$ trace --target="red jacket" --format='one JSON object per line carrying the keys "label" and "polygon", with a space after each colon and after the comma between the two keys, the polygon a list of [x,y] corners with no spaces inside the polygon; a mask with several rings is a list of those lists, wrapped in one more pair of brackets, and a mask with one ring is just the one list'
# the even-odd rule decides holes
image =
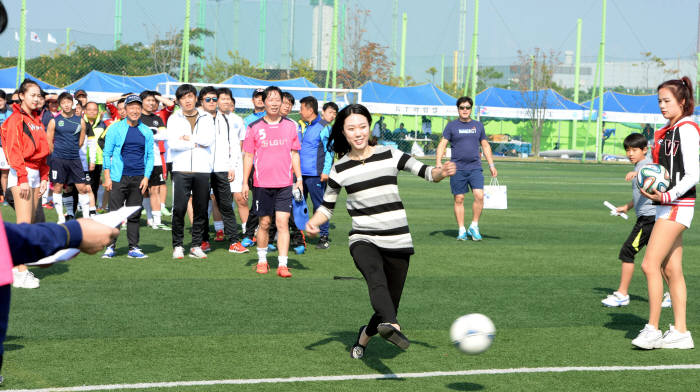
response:
{"label": "red jacket", "polygon": [[26,168],[39,170],[42,180],[48,180],[49,168],[46,161],[49,154],[49,147],[45,130],[38,112],[25,113],[19,104],[12,104],[13,113],[2,125],[0,133],[3,149],[9,164],[16,172],[19,184],[28,182]]}

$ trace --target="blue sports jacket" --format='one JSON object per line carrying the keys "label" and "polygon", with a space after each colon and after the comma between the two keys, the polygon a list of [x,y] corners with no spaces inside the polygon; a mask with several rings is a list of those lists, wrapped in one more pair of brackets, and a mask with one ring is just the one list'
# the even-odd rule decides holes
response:
{"label": "blue sports jacket", "polygon": [[[129,127],[127,120],[123,119],[109,127],[105,140],[105,146],[103,150],[103,170],[110,170],[110,179],[116,182],[120,182],[124,165],[121,154],[121,150],[127,134]],[[154,148],[153,131],[139,120],[138,128],[145,138],[144,163],[145,170],[144,177],[149,178],[153,170],[154,160],[153,152]]]}

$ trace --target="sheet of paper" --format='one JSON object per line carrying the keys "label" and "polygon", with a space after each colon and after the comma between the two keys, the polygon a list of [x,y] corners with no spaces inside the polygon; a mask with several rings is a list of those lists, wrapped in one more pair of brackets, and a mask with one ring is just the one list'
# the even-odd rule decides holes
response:
{"label": "sheet of paper", "polygon": [[603,204],[610,209],[610,211],[611,215],[616,216],[620,216],[626,220],[628,219],[628,215],[622,212],[618,212],[616,209],[616,207],[607,201],[604,201]]}
{"label": "sheet of paper", "polygon": [[[116,227],[134,213],[140,210],[141,206],[131,206],[129,207],[123,207],[116,211],[110,212],[106,214],[97,215],[91,218],[98,222],[111,227]],[[32,266],[47,265],[72,259],[80,253],[80,249],[71,248],[63,249],[34,263],[28,263],[24,265]]]}

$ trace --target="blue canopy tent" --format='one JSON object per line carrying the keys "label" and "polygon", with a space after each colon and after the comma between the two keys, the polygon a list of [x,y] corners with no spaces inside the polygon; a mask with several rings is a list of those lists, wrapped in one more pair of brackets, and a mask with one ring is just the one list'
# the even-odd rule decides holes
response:
{"label": "blue canopy tent", "polygon": [[361,86],[362,96],[362,103],[373,113],[411,115],[442,116],[457,116],[456,99],[438,88],[433,84],[405,87],[388,86],[380,83],[369,81]]}
{"label": "blue canopy tent", "polygon": [[[220,83],[222,84],[252,86],[269,86],[274,85],[284,90],[289,87],[296,88],[291,90],[285,90],[292,94],[297,101],[306,96],[313,96],[320,101],[324,101],[324,94],[327,101],[331,96],[330,93],[308,90],[303,90],[296,89],[305,87],[314,88],[320,88],[307,79],[302,77],[293,79],[281,80],[264,80],[238,75],[234,76]],[[253,92],[257,87],[249,88],[231,88],[234,97],[239,98],[248,98],[252,97]]]}
{"label": "blue canopy tent", "polygon": [[[629,95],[610,91],[606,91],[603,96],[603,109],[602,120],[608,122],[631,123],[640,123],[661,124],[667,121],[661,114],[658,107],[658,100],[656,94],[650,95]],[[600,99],[596,98],[593,101],[593,110],[597,112]],[[587,101],[581,105],[590,108],[591,101]]]}
{"label": "blue canopy tent", "polygon": [[583,120],[587,115],[585,106],[573,102],[551,89],[524,92],[491,87],[478,94],[475,98],[475,104],[478,108],[479,117],[516,118],[523,119],[530,118],[530,108],[545,108],[544,119],[549,120]]}
{"label": "blue canopy tent", "polygon": [[[16,86],[17,67],[10,67],[8,68],[0,69],[0,88],[10,90],[14,90]],[[27,78],[36,81],[43,90],[54,90],[58,89],[57,87],[44,82],[35,77],[30,74],[25,72],[25,78]]]}
{"label": "blue canopy tent", "polygon": [[74,91],[82,89],[88,92],[103,93],[121,93],[132,92],[139,93],[144,90],[155,90],[158,83],[177,81],[169,75],[164,73],[155,75],[137,76],[114,75],[93,70],[77,81],[64,87],[65,90]]}

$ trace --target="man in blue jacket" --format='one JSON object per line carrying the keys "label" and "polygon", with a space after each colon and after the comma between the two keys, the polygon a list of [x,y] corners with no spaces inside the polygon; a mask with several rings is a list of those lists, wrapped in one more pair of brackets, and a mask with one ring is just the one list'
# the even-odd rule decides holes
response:
{"label": "man in blue jacket", "polygon": [[[153,133],[148,126],[140,122],[142,101],[138,95],[130,95],[125,99],[126,118],[114,124],[106,135],[103,152],[104,182],[103,186],[106,191],[110,191],[109,211],[115,211],[122,207],[126,201],[126,206],[141,206],[144,194],[148,187],[148,180],[153,170],[154,160],[153,150],[154,146]],[[127,221],[127,237],[129,245],[128,258],[141,258],[147,257],[138,246],[139,242],[139,226],[140,214],[132,214]],[[102,258],[112,258],[115,254],[114,248],[117,238],[105,250]]]}
{"label": "man in blue jacket", "polygon": [[[306,125],[301,138],[301,148],[300,153],[301,169],[303,180],[304,199],[310,194],[313,206],[314,212],[322,205],[325,187],[333,161],[333,153],[327,149],[328,138],[330,134],[330,125],[318,115],[318,101],[312,95],[300,99],[300,115]],[[329,224],[320,225],[320,238],[316,249],[327,249],[329,245]]]}

